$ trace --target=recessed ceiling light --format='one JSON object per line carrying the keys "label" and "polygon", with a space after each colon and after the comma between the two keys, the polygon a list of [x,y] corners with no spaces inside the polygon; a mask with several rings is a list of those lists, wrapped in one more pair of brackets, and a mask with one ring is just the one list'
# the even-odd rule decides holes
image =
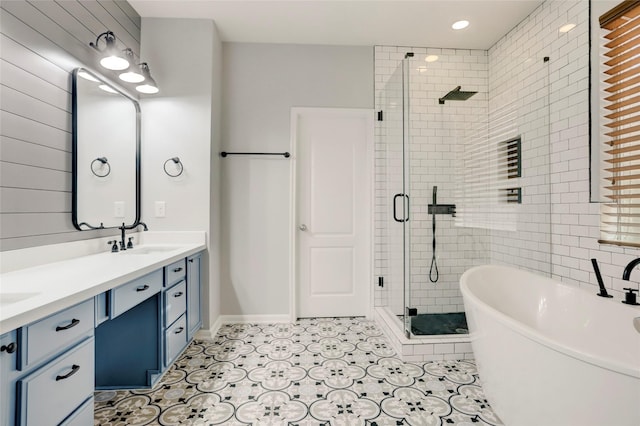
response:
{"label": "recessed ceiling light", "polygon": [[560,27],[559,31],[563,33],[566,33],[570,31],[577,26],[575,25],[577,24],[570,23]]}
{"label": "recessed ceiling light", "polygon": [[438,60],[438,56],[436,55],[428,55],[425,57],[425,61],[428,62],[434,62]]}
{"label": "recessed ceiling light", "polygon": [[455,22],[451,25],[454,30],[458,30],[463,29],[469,26],[469,21],[463,20]]}

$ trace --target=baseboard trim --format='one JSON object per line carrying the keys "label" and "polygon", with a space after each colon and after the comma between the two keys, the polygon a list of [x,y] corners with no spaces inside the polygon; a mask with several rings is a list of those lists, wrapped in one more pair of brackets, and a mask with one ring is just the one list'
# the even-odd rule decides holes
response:
{"label": "baseboard trim", "polygon": [[216,335],[222,324],[221,317],[219,316],[209,329],[201,329],[196,332],[193,339],[200,340],[205,340],[209,341],[214,340]]}
{"label": "baseboard trim", "polygon": [[269,323],[290,323],[291,319],[290,315],[286,314],[287,315],[223,315],[219,317],[220,323],[223,324],[232,324],[241,323],[239,324],[254,323],[262,324]]}

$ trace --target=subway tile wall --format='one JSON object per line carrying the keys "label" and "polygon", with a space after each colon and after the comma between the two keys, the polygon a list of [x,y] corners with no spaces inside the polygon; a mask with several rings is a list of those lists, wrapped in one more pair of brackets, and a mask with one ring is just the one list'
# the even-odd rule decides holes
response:
{"label": "subway tile wall", "polygon": [[[614,296],[613,302],[618,303],[623,297],[622,288],[631,285],[621,279],[623,269],[627,263],[640,255],[640,250],[599,244],[600,205],[590,202],[589,185],[589,29],[589,1],[547,1],[489,50],[489,58],[504,57],[511,52],[524,52],[533,57],[549,56],[549,114],[551,209],[551,273],[553,277],[569,284],[586,288],[590,291],[597,292],[597,284],[590,261],[591,257],[598,259],[605,284]],[[561,33],[557,30],[566,23],[575,23],[576,27],[568,33]],[[632,278],[631,286],[637,289],[640,279],[640,271],[636,271]],[[490,76],[495,72],[490,58]]]}
{"label": "subway tile wall", "polygon": [[[436,311],[457,308],[459,297],[456,292],[460,272],[475,263],[505,263],[536,271],[570,284],[596,291],[597,283],[591,268],[590,258],[598,258],[606,287],[611,290],[617,304],[623,297],[622,288],[630,285],[620,279],[624,266],[640,254],[640,250],[599,244],[599,204],[589,202],[589,17],[587,1],[547,1],[487,51],[436,49],[421,47],[376,46],[375,54],[376,110],[383,106],[381,93],[407,51],[416,55],[437,54],[443,58],[442,65],[458,64],[473,69],[459,70],[452,67],[449,75],[423,72],[424,81],[415,69],[413,89],[420,91],[417,106],[426,108],[412,118],[410,145],[420,162],[411,162],[412,172],[418,175],[412,195],[411,212],[415,211],[411,231],[412,273],[420,279],[411,295],[412,305],[427,313],[434,302]],[[444,93],[458,85],[481,92],[468,101],[456,106],[456,113],[464,117],[471,101],[480,103],[484,92],[489,117],[510,104],[517,112],[516,131],[523,136],[523,204],[519,206],[517,232],[472,230],[471,243],[455,245],[449,232],[455,233],[450,218],[438,215],[438,228],[443,234],[440,256],[442,286],[429,287],[428,272],[431,255],[431,222],[426,210],[433,185],[438,185],[439,203],[455,202],[447,197],[447,183],[450,177],[443,166],[437,177],[430,174],[438,163],[450,164],[460,146],[444,142],[459,135],[453,125],[457,119],[442,113],[443,124],[433,125],[438,106],[428,107],[430,93]],[[402,314],[402,289],[397,277],[402,256],[398,252],[398,234],[389,227],[391,211],[389,195],[394,193],[392,175],[398,176],[398,161],[391,161],[384,140],[387,131],[402,132],[401,126],[391,130],[384,121],[376,124],[376,229],[375,274],[385,277],[385,287],[377,290],[375,296],[376,306],[391,306],[396,314]],[[577,26],[567,34],[557,30],[570,21]],[[632,275],[632,287],[638,287],[640,271]],[[461,249],[474,245],[476,249],[464,254]],[[395,246],[386,244],[395,238]],[[465,81],[466,76],[477,80]]]}

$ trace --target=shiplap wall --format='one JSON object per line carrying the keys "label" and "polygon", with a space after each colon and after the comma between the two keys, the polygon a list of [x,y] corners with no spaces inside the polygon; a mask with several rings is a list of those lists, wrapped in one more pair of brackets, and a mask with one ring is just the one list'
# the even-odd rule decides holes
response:
{"label": "shiplap wall", "polygon": [[[109,29],[115,33],[120,48],[130,47],[137,56],[140,50],[140,17],[126,1],[111,0],[89,1],[33,1],[16,0],[0,2],[0,251],[86,239],[114,234],[114,231],[76,231],[71,222],[72,156],[71,73],[79,65],[101,72],[98,53],[88,45],[101,33]],[[113,81],[116,74],[100,72]]]}

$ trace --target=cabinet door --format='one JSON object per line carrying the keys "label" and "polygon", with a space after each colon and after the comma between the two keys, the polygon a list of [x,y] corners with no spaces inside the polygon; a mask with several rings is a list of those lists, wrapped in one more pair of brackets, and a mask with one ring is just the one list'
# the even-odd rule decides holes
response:
{"label": "cabinet door", "polygon": [[201,299],[200,294],[201,284],[201,263],[202,255],[198,254],[187,259],[187,319],[188,339],[190,340],[202,324],[201,315]]}

